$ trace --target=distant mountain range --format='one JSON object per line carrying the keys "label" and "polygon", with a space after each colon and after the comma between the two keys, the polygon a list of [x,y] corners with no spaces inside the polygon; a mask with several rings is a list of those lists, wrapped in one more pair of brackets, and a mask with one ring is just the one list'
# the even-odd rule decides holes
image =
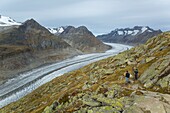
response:
{"label": "distant mountain range", "polygon": [[109,42],[120,43],[124,44],[135,45],[139,44],[144,43],[150,38],[159,34],[163,32],[160,30],[155,30],[147,26],[136,26],[133,28],[126,28],[116,29],[107,34],[99,35],[98,34],[97,38],[105,42]]}
{"label": "distant mountain range", "polygon": [[[63,27],[56,29],[56,32],[52,31],[52,29],[47,29],[41,25],[33,19],[28,20],[23,23],[19,23],[9,17],[1,16],[0,21],[0,68],[1,72],[0,77],[0,82],[6,79],[11,78],[18,73],[29,69],[35,68],[35,67],[49,63],[55,62],[61,60],[81,54],[99,52],[103,52],[109,49],[109,46],[108,46],[104,44],[98,39],[85,27],[81,27],[77,29],[75,27],[75,31],[72,29],[69,30],[70,27],[65,28]],[[57,36],[57,31],[60,35],[62,32],[62,35],[58,36]],[[68,36],[71,40],[68,42],[67,38]],[[74,44],[70,43],[74,41]],[[80,28],[85,28],[83,29]]]}

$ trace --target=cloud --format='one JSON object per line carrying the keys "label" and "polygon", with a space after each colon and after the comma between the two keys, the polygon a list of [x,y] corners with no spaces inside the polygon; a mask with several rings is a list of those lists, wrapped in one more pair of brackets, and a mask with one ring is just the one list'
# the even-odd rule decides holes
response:
{"label": "cloud", "polygon": [[24,21],[29,18],[33,18],[37,20],[41,24],[48,26],[56,27],[64,25],[74,25],[76,26],[81,25],[85,25],[90,28],[93,32],[97,33],[101,33],[110,31],[118,27],[132,27],[135,25],[148,25],[157,29],[158,28],[165,30],[170,29],[170,22],[169,24],[170,16],[169,12],[170,10],[170,1],[168,0],[131,0],[59,0],[11,0],[1,0],[0,6],[0,10],[3,15],[10,16],[15,19],[20,21]]}

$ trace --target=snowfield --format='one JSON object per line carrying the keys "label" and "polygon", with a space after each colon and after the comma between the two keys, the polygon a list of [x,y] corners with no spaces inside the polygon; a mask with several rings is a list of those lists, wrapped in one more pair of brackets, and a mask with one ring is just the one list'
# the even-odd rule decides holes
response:
{"label": "snowfield", "polygon": [[3,16],[0,15],[0,26],[8,26],[17,25],[21,25],[21,23],[17,22],[9,17]]}

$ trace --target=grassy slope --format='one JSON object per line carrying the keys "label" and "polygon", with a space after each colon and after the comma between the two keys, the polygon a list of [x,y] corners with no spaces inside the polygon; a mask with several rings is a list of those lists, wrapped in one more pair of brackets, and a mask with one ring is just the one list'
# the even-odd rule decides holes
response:
{"label": "grassy slope", "polygon": [[[44,108],[50,105],[54,102],[57,101],[60,103],[65,103],[69,101],[69,97],[73,97],[83,92],[90,92],[90,93],[94,92],[100,87],[105,84],[108,88],[115,84],[117,84],[124,87],[125,86],[124,81],[123,75],[126,70],[129,70],[131,74],[132,72],[132,68],[136,66],[139,70],[139,75],[142,76],[144,72],[145,73],[148,68],[152,66],[155,62],[159,60],[163,61],[163,59],[162,59],[170,54],[170,33],[164,33],[160,35],[159,36],[149,40],[146,45],[141,45],[138,47],[132,48],[132,49],[119,54],[117,56],[108,58],[91,64],[84,67],[78,70],[65,74],[62,76],[56,78],[50,82],[42,86],[18,101],[6,106],[0,110],[0,112],[13,112],[17,113],[24,112],[29,113],[31,112],[36,113],[41,112],[45,109]],[[72,112],[76,110],[75,108],[79,108],[82,104],[83,103],[79,102],[69,107],[63,107],[63,110],[65,110],[65,112]],[[169,90],[164,90],[160,88],[156,91],[166,93],[170,93]],[[156,90],[152,87],[148,88],[144,88],[144,90]],[[121,93],[125,93],[122,95],[129,95],[129,92],[127,90]],[[145,60],[151,57],[155,57],[155,58],[147,62]],[[139,82],[136,84],[140,84],[142,88],[143,86],[144,85]],[[104,89],[100,91],[100,93],[104,93],[105,89]],[[164,48],[161,51],[160,48]],[[165,89],[169,89],[169,86],[168,88]]]}

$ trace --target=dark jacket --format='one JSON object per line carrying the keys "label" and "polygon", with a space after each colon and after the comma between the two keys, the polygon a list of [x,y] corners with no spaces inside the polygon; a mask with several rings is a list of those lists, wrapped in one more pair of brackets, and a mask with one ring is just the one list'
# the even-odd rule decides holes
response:
{"label": "dark jacket", "polygon": [[138,70],[136,69],[135,68],[134,72],[137,76],[138,73]]}
{"label": "dark jacket", "polygon": [[130,75],[127,71],[126,73],[126,77],[129,78],[130,76]]}

